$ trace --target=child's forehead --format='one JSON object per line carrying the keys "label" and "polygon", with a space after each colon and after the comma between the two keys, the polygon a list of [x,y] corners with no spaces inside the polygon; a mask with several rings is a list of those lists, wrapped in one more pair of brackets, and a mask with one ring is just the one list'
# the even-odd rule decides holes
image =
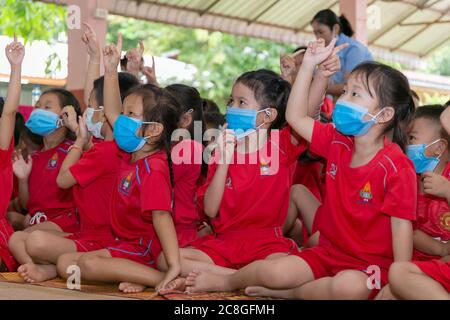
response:
{"label": "child's forehead", "polygon": [[427,132],[439,134],[440,128],[440,124],[436,121],[424,117],[421,117],[413,119],[409,127],[409,131],[414,131],[418,133],[429,133]]}
{"label": "child's forehead", "polygon": [[250,100],[255,100],[255,95],[252,89],[240,82],[236,82],[233,87],[232,89],[232,93],[231,94],[233,98],[244,98]]}

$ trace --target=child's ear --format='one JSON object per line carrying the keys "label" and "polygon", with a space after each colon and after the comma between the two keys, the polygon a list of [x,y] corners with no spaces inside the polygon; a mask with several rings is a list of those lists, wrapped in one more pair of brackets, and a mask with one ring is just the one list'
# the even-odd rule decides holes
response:
{"label": "child's ear", "polygon": [[448,141],[445,139],[441,139],[436,143],[435,152],[435,156],[440,156],[444,154],[447,149],[448,151]]}
{"label": "child's ear", "polygon": [[179,127],[184,129],[189,128],[193,121],[192,113],[191,112],[187,112],[182,115],[179,122]]}
{"label": "child's ear", "polygon": [[382,124],[390,122],[394,118],[395,114],[395,109],[392,107],[385,107],[380,114],[377,119],[377,122]]}
{"label": "child's ear", "polygon": [[278,112],[276,108],[270,108],[266,110],[265,109],[264,116],[264,123],[270,123],[274,122],[277,118],[278,114]]}
{"label": "child's ear", "polygon": [[144,134],[145,137],[149,137],[149,139],[151,139],[157,137],[158,137],[163,133],[164,127],[161,123],[150,123],[146,128]]}

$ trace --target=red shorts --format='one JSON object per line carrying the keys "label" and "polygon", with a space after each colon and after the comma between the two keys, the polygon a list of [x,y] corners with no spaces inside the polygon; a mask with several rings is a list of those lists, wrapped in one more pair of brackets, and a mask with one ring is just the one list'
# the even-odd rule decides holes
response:
{"label": "red shorts", "polygon": [[413,261],[425,261],[438,260],[442,258],[443,257],[438,256],[430,255],[420,251],[416,249],[414,249],[413,254]]}
{"label": "red shorts", "polygon": [[433,279],[438,282],[450,293],[450,262],[445,262],[438,260],[434,260],[430,261],[414,261],[413,263],[417,265],[421,270],[423,272]]}
{"label": "red shorts", "polygon": [[228,268],[239,269],[257,260],[262,260],[275,253],[281,253],[292,254],[298,252],[299,250],[295,242],[292,239],[284,238],[281,227],[262,230],[245,230],[233,232],[228,232],[223,234],[209,235],[201,238],[191,244],[192,247],[203,252],[209,256],[216,265]]}
{"label": "red shorts", "polygon": [[78,232],[66,237],[66,238],[75,242],[77,250],[77,252],[87,252],[100,250],[104,249],[110,245],[114,240],[114,238],[109,230],[102,231],[101,229],[96,231],[90,231]]}
{"label": "red shorts", "polygon": [[1,262],[7,267],[8,271],[12,272],[16,271],[18,267],[18,263],[13,256],[9,250],[8,242],[10,237],[14,232],[12,227],[6,218],[0,218],[0,255]]}
{"label": "red shorts", "polygon": [[128,240],[119,239],[111,242],[106,249],[108,250],[112,257],[116,258],[120,258],[129,260],[157,269],[157,259],[162,250],[159,241],[156,239],[142,239]]}
{"label": "red shorts", "polygon": [[78,232],[80,227],[78,214],[75,208],[68,210],[62,211],[55,213],[47,214],[45,213],[37,212],[31,216],[30,222],[30,226],[31,226],[48,221],[48,222],[52,222],[56,224],[66,233],[74,233]]}
{"label": "red shorts", "polygon": [[[308,264],[312,271],[316,280],[325,277],[332,277],[344,270],[354,270],[361,271],[369,276],[373,275],[373,271],[369,270],[370,264],[366,262],[357,259],[344,253],[341,251],[328,246],[319,245],[317,247],[310,248],[295,254],[295,255],[304,260]],[[374,299],[382,287],[383,288],[388,282],[388,270],[386,269],[380,268],[379,289],[373,288],[369,299]]]}

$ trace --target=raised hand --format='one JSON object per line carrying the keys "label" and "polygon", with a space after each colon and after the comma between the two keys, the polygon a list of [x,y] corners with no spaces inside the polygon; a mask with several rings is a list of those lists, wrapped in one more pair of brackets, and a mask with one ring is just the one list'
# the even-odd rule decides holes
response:
{"label": "raised hand", "polygon": [[297,70],[295,62],[295,59],[290,55],[283,55],[281,56],[280,57],[280,63],[281,77],[285,80],[292,84],[296,77]]}
{"label": "raised hand", "polygon": [[61,113],[61,117],[63,121],[64,126],[74,133],[76,133],[78,129],[78,125],[76,112],[73,106],[66,106],[62,109]]}
{"label": "raised hand", "polygon": [[225,124],[222,130],[222,132],[219,136],[217,140],[217,149],[219,153],[219,164],[231,164],[234,154],[237,142],[236,137],[233,130],[227,129],[228,124]]}
{"label": "raised hand", "polygon": [[159,86],[156,76],[156,70],[154,57],[152,55],[152,67],[146,66],[143,67],[142,71],[147,79],[147,83],[149,84],[153,84],[154,85]]}
{"label": "raised hand", "polygon": [[100,61],[101,53],[99,43],[97,39],[97,36],[94,30],[87,22],[83,22],[83,24],[86,28],[86,30],[83,35],[82,38],[83,43],[85,43],[88,54],[90,58],[98,62]]}
{"label": "raised hand", "polygon": [[139,41],[139,47],[130,49],[126,54],[127,60],[127,71],[133,74],[138,75],[141,70],[141,63],[145,48],[144,47],[143,40]]}
{"label": "raised hand", "polygon": [[118,64],[119,66],[121,56],[122,48],[122,36],[119,32],[118,36],[118,40],[116,45],[112,44],[107,46],[103,49],[104,64],[105,68],[105,72],[117,72]]}
{"label": "raised hand", "polygon": [[25,50],[23,45],[19,42],[18,42],[16,34],[14,32],[14,41],[6,46],[5,50],[6,56],[9,62],[12,67],[19,66],[22,64],[25,53]]}
{"label": "raised hand", "polygon": [[21,150],[17,150],[14,154],[13,159],[13,171],[16,177],[20,180],[24,180],[28,179],[32,169],[32,160],[31,155],[28,155],[28,156],[27,160],[24,159]]}
{"label": "raised hand", "polygon": [[329,78],[331,77],[341,69],[340,57],[335,54],[332,54],[329,58],[319,65],[318,72],[318,73],[324,77]]}
{"label": "raised hand", "polygon": [[91,135],[88,130],[85,120],[85,117],[79,116],[78,125],[78,129],[76,133],[77,139],[75,143],[81,147],[85,150],[88,149],[88,146],[91,140]]}

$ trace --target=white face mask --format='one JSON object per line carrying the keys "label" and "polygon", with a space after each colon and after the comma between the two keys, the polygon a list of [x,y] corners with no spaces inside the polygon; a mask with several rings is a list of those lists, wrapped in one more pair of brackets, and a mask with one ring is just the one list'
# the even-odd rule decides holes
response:
{"label": "white face mask", "polygon": [[99,122],[93,123],[92,119],[95,112],[98,112],[103,111],[103,107],[99,107],[97,110],[91,107],[88,107],[85,112],[86,112],[86,123],[88,130],[95,138],[100,139],[104,139],[104,137],[101,132],[101,130],[103,126],[103,122]]}

